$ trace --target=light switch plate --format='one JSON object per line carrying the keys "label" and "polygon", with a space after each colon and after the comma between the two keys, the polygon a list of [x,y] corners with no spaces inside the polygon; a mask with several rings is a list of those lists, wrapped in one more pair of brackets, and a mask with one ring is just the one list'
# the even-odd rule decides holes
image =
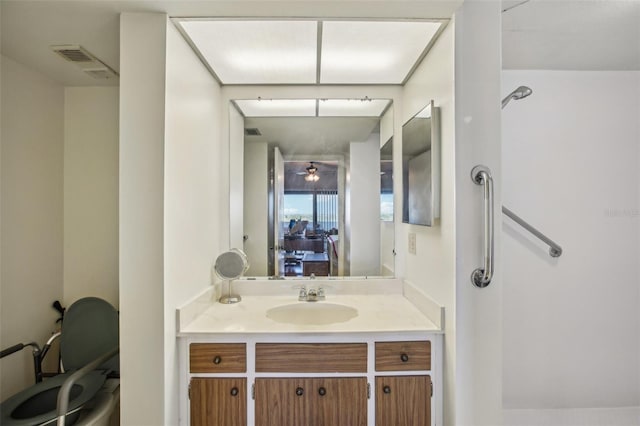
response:
{"label": "light switch plate", "polygon": [[409,233],[408,236],[408,252],[415,255],[416,253],[416,234],[414,233]]}

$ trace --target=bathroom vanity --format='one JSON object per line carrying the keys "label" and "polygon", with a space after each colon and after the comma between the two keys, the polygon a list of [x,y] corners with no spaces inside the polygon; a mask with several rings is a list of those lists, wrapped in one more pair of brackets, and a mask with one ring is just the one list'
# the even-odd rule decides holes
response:
{"label": "bathroom vanity", "polygon": [[[238,281],[234,284],[243,301],[230,305],[217,304],[213,289],[178,311],[180,364],[181,425],[265,425],[279,426],[294,425],[361,426],[442,425],[442,336],[440,320],[443,310],[423,294],[397,280],[318,280]],[[297,300],[303,286],[306,291],[322,288],[327,300],[311,302]],[[411,294],[411,301],[402,294]]]}

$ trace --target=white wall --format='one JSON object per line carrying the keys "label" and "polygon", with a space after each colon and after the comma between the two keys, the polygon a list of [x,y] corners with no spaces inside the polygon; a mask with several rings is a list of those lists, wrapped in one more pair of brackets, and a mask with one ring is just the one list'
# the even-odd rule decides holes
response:
{"label": "white wall", "polygon": [[[267,221],[268,201],[268,148],[266,143],[246,143],[244,151],[244,179],[245,183],[244,190],[244,214],[240,216],[244,218],[244,233],[249,237],[244,243],[244,249],[250,263],[250,267],[246,274],[248,276],[268,276],[268,257],[271,252],[268,248],[268,225]],[[230,113],[236,110],[232,107]]]}
{"label": "white wall", "polygon": [[560,244],[564,251],[560,258],[550,259],[545,246],[508,219],[504,223],[504,407],[509,408],[560,408],[640,406],[640,274],[638,267],[640,255],[640,72],[504,71],[502,90],[505,95],[520,85],[529,85],[534,93],[526,99],[511,102],[503,112],[503,132],[504,204]]}
{"label": "white wall", "polygon": [[[433,99],[441,111],[441,219],[435,221],[434,226],[430,227],[402,224],[402,174],[401,170],[402,158],[401,137],[394,138],[394,176],[401,177],[394,180],[396,228],[396,250],[399,254],[395,268],[404,271],[404,278],[411,282],[433,298],[445,308],[445,372],[444,376],[445,406],[445,422],[452,425],[454,416],[455,311],[455,178],[454,86],[454,24],[452,21],[444,31],[423,62],[403,89],[402,108],[395,113],[401,112],[401,122],[404,123],[421,110]],[[407,252],[408,241],[408,233],[416,233],[416,255]]]}
{"label": "white wall", "polygon": [[224,175],[222,163],[226,162],[220,130],[222,116],[221,109],[220,87],[172,24],[168,21],[167,28],[165,150],[165,196],[164,200],[165,220],[165,275],[164,279],[165,295],[165,342],[164,346],[165,366],[165,413],[164,424],[178,424],[178,360],[176,344],[175,312],[177,307],[181,306],[212,283],[211,271],[215,257],[227,248],[228,235],[223,235],[219,223],[221,215],[225,210],[220,202],[226,195],[228,182]]}
{"label": "white wall", "polygon": [[179,419],[178,376],[175,318],[175,310],[212,283],[211,270],[215,257],[226,248],[228,240],[228,176],[226,144],[221,143],[222,115],[220,97],[220,88],[164,14],[122,14],[121,19],[120,183],[120,280],[122,393],[121,408],[122,423],[140,425],[177,424]]}
{"label": "white wall", "polygon": [[[475,287],[470,280],[470,273],[482,265],[484,254],[483,245],[483,188],[471,181],[470,172],[478,164],[486,165],[492,172],[494,183],[494,208],[501,205],[501,137],[500,126],[501,4],[497,1],[466,1],[455,16],[455,132],[456,136],[455,163],[455,236],[456,240],[455,337],[456,341],[455,390],[455,425],[502,425],[502,313],[501,234],[497,232],[494,239],[495,273],[489,286],[482,289]],[[500,230],[502,219],[499,214],[494,217],[495,228]]]}
{"label": "white wall", "polygon": [[119,222],[120,226],[119,241],[120,286],[119,291],[120,319],[121,423],[127,425],[165,425],[165,411],[173,408],[165,406],[165,384],[175,373],[165,379],[165,338],[176,339],[165,332],[164,255],[164,194],[165,80],[167,16],[162,14],[145,14],[123,13],[120,20],[120,131]]}
{"label": "white wall", "polygon": [[[4,56],[1,65],[1,229],[0,336],[0,347],[4,348],[20,342],[36,341],[40,344],[44,343],[56,326],[57,312],[50,307],[54,300],[62,300],[63,292],[63,164],[64,130],[63,124],[64,90],[62,86]],[[31,350],[26,349],[0,361],[0,401],[34,382]],[[55,352],[49,359],[55,361]]]}
{"label": "white wall", "polygon": [[350,250],[350,273],[354,276],[378,276],[380,272],[380,177],[379,167],[372,167],[372,164],[377,166],[380,162],[380,133],[372,133],[365,142],[350,142],[350,163],[349,167],[350,181]]}
{"label": "white wall", "polygon": [[103,298],[114,306],[118,306],[118,93],[119,87],[66,87],[64,93],[64,306],[68,306],[79,298],[90,296]]}

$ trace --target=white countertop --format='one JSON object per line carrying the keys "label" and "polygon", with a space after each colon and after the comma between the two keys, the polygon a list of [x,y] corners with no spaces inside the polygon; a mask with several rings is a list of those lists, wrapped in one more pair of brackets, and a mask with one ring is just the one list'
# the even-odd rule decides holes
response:
{"label": "white countertop", "polygon": [[[280,282],[252,281],[241,281],[234,283],[234,292],[242,295],[242,301],[235,304],[222,304],[217,302],[212,292],[202,295],[178,311],[179,336],[226,333],[326,333],[396,332],[417,331],[441,332],[440,328],[422,312],[429,311],[420,308],[403,296],[403,286],[399,280],[394,280],[330,281],[289,280]],[[275,321],[267,317],[267,312],[270,308],[298,303],[303,304],[336,304],[349,306],[357,309],[358,315],[348,321],[321,325],[313,324],[294,324]],[[298,302],[297,291],[291,288],[301,284],[311,288],[324,287],[326,292],[326,300],[315,302]],[[418,301],[418,305],[424,301]]]}

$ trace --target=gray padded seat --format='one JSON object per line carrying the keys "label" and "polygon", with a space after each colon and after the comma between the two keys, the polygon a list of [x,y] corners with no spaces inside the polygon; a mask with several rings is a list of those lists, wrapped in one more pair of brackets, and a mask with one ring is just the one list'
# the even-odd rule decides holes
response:
{"label": "gray padded seat", "polygon": [[[63,323],[60,343],[61,357],[67,372],[38,383],[7,399],[0,406],[0,426],[17,426],[55,424],[57,420],[56,404],[58,391],[63,382],[76,370],[89,363],[103,354],[118,346],[118,313],[110,304],[101,299],[91,297],[78,300],[67,309]],[[80,410],[103,386],[109,372],[118,370],[118,356],[109,361],[80,379],[71,390],[68,413],[74,413]],[[66,424],[73,424],[77,415],[68,414]]]}

